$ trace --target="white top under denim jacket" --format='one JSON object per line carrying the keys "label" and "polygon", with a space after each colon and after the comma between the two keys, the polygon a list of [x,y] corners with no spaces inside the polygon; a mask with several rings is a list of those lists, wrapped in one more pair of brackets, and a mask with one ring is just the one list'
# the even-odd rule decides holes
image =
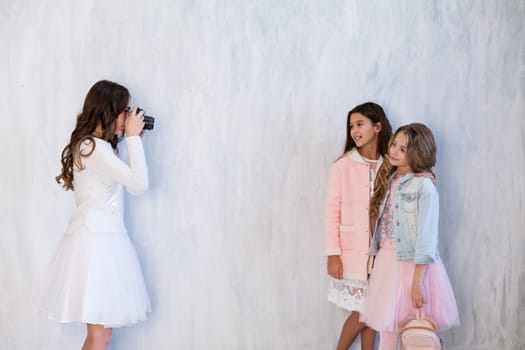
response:
{"label": "white top under denim jacket", "polygon": [[[394,227],[394,237],[397,260],[414,260],[416,264],[428,264],[434,262],[438,257],[438,232],[439,210],[439,196],[436,188],[432,180],[424,176],[417,176],[413,173],[407,173],[400,181],[394,197],[392,222]],[[380,234],[374,234],[368,255],[376,255],[379,248]],[[391,190],[390,185],[395,174],[389,180],[389,190],[379,208],[379,218],[376,223],[376,227],[383,213],[387,199]]]}

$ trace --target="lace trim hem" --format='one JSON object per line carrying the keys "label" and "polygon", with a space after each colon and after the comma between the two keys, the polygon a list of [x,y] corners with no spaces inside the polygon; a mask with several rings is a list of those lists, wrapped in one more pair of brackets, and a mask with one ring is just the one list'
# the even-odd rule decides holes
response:
{"label": "lace trim hem", "polygon": [[328,290],[328,301],[341,308],[351,311],[363,312],[366,299],[367,282],[359,280],[347,279],[338,280],[331,277]]}

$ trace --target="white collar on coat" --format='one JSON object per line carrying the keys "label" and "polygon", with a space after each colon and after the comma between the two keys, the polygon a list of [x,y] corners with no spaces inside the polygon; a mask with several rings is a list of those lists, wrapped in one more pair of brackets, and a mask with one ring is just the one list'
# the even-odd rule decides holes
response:
{"label": "white collar on coat", "polygon": [[[351,149],[347,154],[349,158],[359,163],[369,164],[369,162],[368,162],[361,156],[356,147],[355,147]],[[383,158],[382,155],[379,155],[376,170],[380,168],[383,162]]]}

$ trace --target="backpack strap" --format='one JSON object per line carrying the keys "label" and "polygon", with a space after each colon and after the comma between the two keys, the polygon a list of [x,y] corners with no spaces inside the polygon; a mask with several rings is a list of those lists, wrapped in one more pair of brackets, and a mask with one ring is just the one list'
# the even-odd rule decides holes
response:
{"label": "backpack strap", "polygon": [[425,314],[424,308],[421,308],[416,310],[416,319],[419,320],[423,320],[429,322],[434,329],[434,331],[437,331],[439,329],[437,325],[434,320]]}

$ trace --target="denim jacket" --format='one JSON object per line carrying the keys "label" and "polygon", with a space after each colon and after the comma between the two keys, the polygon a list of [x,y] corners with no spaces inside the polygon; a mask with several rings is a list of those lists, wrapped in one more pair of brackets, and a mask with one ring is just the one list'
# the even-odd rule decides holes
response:
{"label": "denim jacket", "polygon": [[[424,176],[417,176],[413,173],[407,173],[400,181],[392,204],[393,208],[393,216],[394,236],[397,260],[414,260],[416,264],[428,264],[434,262],[438,256],[438,232],[439,210],[439,196],[436,188],[431,179]],[[374,234],[368,255],[376,255],[379,248],[380,234]],[[390,192],[393,175],[389,180],[389,189],[379,209],[379,218],[382,216]],[[375,227],[378,228],[378,219]]]}

